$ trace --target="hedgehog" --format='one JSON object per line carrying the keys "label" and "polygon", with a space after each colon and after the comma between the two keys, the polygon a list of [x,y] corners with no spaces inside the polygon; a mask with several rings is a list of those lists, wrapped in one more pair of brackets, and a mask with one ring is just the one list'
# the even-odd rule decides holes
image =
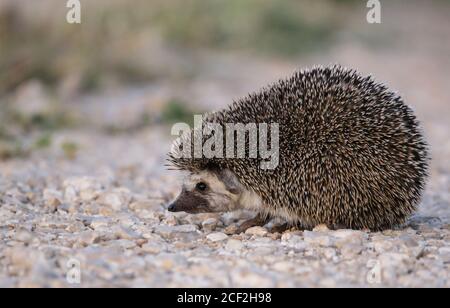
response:
{"label": "hedgehog", "polygon": [[[242,232],[251,227],[264,225],[274,218],[280,219],[285,223],[280,228],[296,227],[309,230],[323,223],[331,229],[357,229],[377,231],[401,227],[418,208],[427,178],[429,165],[428,146],[419,122],[410,107],[404,103],[400,96],[369,76],[364,76],[355,70],[336,65],[325,67],[319,66],[295,72],[291,77],[284,79],[236,101],[225,109],[207,114],[202,119],[200,131],[205,130],[209,124],[224,128],[228,123],[252,124],[277,123],[278,135],[271,135],[266,139],[277,139],[277,158],[273,168],[262,168],[265,157],[250,155],[250,134],[245,136],[245,143],[240,149],[245,155],[225,157],[224,150],[212,147],[218,155],[205,157],[201,151],[195,154],[190,145],[194,145],[199,128],[193,130],[177,139],[168,158],[169,166],[187,172],[180,195],[168,207],[168,211],[194,213],[225,212],[245,209],[255,211],[255,217],[241,224],[237,232]],[[214,137],[215,132],[201,136],[200,145],[206,145],[206,137]],[[216,141],[226,137],[218,134]],[[233,149],[235,155],[239,149]]]}

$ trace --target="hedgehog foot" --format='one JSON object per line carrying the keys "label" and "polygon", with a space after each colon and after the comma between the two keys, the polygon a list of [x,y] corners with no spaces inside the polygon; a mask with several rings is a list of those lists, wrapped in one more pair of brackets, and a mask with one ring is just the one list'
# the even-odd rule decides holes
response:
{"label": "hedgehog foot", "polygon": [[243,222],[238,228],[236,234],[239,234],[244,232],[248,229],[252,227],[259,226],[263,226],[269,222],[271,218],[266,215],[258,214],[253,218]]}
{"label": "hedgehog foot", "polygon": [[283,233],[287,230],[291,228],[291,226],[287,223],[283,223],[285,224],[277,225],[275,226],[270,229],[270,233]]}

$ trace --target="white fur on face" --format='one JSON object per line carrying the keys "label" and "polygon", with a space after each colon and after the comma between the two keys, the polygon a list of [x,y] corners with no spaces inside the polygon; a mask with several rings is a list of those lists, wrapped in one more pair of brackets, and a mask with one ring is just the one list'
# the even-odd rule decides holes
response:
{"label": "white fur on face", "polygon": [[188,191],[193,191],[198,183],[202,182],[207,184],[209,188],[214,188],[215,191],[219,191],[226,190],[225,186],[218,178],[213,172],[205,171],[201,171],[203,172],[190,174],[184,178],[184,188]]}
{"label": "white fur on face", "polygon": [[199,173],[190,174],[185,178],[183,188],[187,191],[194,192],[198,183],[202,182],[208,185],[208,190],[201,196],[208,201],[211,212],[223,212],[232,211],[240,209],[244,209],[256,211],[263,211],[263,203],[260,197],[252,191],[246,189],[239,183],[239,193],[232,193],[228,190],[226,185],[215,172],[207,171],[203,171]]}
{"label": "white fur on face", "polygon": [[189,175],[185,179],[183,187],[186,191],[195,192],[197,184],[201,182],[205,183],[208,187],[207,191],[201,195],[208,201],[208,207],[211,212],[223,212],[232,211],[238,209],[238,196],[233,194],[229,191],[227,189],[225,185],[218,177],[215,173],[208,171],[202,171],[202,172]]}

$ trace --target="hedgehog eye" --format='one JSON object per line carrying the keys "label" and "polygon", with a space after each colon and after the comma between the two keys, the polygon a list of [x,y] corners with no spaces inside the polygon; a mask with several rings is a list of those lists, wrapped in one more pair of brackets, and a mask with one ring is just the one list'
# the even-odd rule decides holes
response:
{"label": "hedgehog eye", "polygon": [[196,185],[196,190],[204,192],[205,190],[206,192],[207,186],[204,182],[201,182]]}

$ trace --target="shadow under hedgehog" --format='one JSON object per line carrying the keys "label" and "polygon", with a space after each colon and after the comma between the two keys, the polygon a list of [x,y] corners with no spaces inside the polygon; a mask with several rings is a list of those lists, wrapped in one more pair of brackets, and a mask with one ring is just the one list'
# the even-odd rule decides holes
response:
{"label": "shadow under hedgehog", "polygon": [[[222,125],[229,123],[279,123],[279,165],[273,170],[260,169],[261,158],[231,158],[182,157],[180,140],[187,137],[180,137],[169,155],[169,162],[175,168],[189,173],[184,182],[181,194],[169,207],[169,211],[184,211],[189,213],[222,212],[243,209],[253,210],[257,213],[256,217],[242,224],[238,232],[244,231],[249,227],[266,224],[269,219],[277,217],[286,221],[285,227],[294,226],[310,229],[320,224],[325,224],[331,229],[341,228],[378,230],[389,229],[403,224],[418,207],[428,174],[429,157],[427,144],[418,121],[412,111],[399,96],[371,78],[362,76],[357,71],[337,66],[319,67],[300,71],[261,90],[235,102],[225,110],[207,114],[204,119],[204,125],[211,123]],[[246,141],[246,153],[250,143]]]}

